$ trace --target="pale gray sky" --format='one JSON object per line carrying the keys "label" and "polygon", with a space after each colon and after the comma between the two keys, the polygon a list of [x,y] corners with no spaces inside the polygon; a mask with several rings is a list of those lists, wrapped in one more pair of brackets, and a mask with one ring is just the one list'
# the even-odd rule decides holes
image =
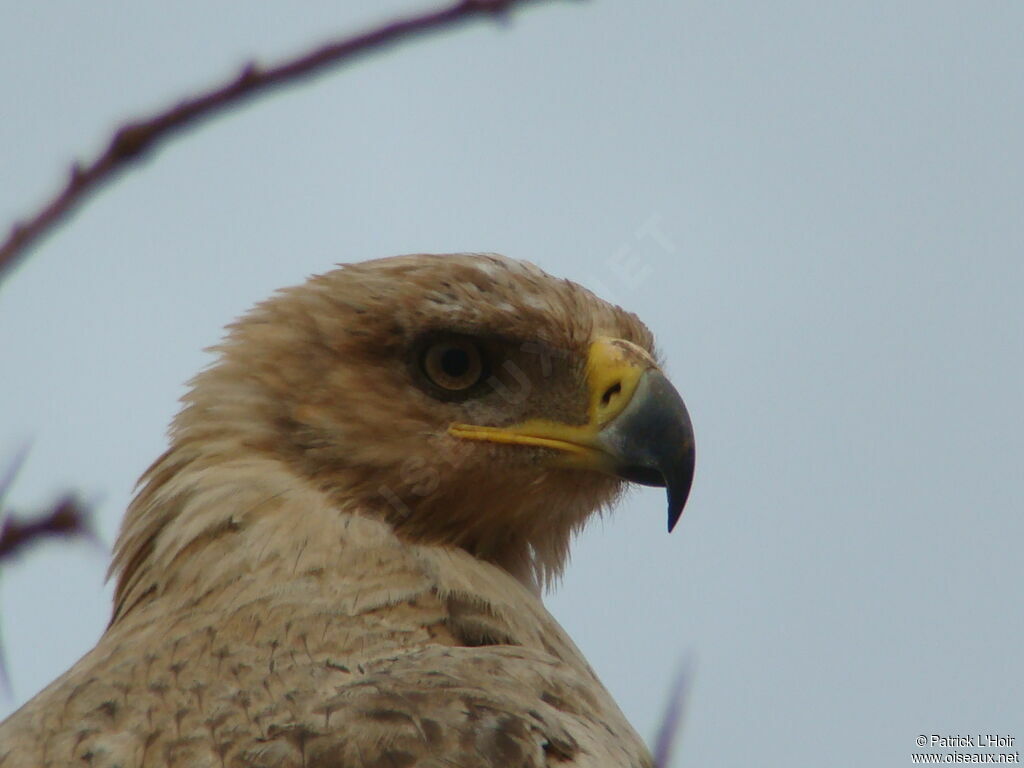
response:
{"label": "pale gray sky", "polygon": [[[692,499],[675,534],[666,536],[663,493],[642,489],[578,540],[565,583],[547,600],[643,735],[653,736],[676,668],[688,657],[695,671],[678,765],[906,765],[919,733],[1004,733],[1024,740],[1022,579],[1024,416],[1024,4],[1017,2],[608,2],[537,4],[505,25],[485,24],[410,45],[246,107],[169,146],[104,193],[33,255],[0,292],[0,465],[31,441],[31,453],[10,498],[16,505],[41,508],[65,488],[79,489],[97,505],[100,536],[110,545],[137,475],[162,451],[177,399],[227,322],[268,293],[338,263],[416,251],[488,250],[534,261],[638,312],[654,330],[698,431],[698,470]],[[116,123],[225,76],[252,54],[269,61],[421,3],[176,2],[4,3],[0,19],[0,222],[29,210],[61,180],[70,157],[92,155]],[[15,699],[0,701],[0,717],[33,695],[92,645],[109,618],[106,555],[84,544],[50,544],[3,571],[0,589],[4,643]]]}

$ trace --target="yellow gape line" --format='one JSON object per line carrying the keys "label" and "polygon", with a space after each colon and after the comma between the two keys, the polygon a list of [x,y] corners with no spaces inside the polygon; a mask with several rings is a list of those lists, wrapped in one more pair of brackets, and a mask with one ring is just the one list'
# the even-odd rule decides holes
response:
{"label": "yellow gape line", "polygon": [[590,345],[586,366],[588,399],[587,408],[588,419],[584,425],[572,425],[545,419],[531,419],[505,428],[457,423],[449,426],[449,433],[459,438],[505,444],[515,444],[554,449],[561,453],[551,459],[555,465],[610,472],[614,471],[614,464],[599,442],[600,431],[618,416],[629,404],[643,374],[656,365],[644,350],[625,340],[600,337]]}

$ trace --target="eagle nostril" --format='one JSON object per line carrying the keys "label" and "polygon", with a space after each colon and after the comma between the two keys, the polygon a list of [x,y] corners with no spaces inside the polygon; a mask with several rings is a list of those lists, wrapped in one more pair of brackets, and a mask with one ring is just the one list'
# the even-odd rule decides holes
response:
{"label": "eagle nostril", "polygon": [[621,392],[621,382],[616,382],[605,391],[602,397],[602,405],[607,406],[615,395]]}

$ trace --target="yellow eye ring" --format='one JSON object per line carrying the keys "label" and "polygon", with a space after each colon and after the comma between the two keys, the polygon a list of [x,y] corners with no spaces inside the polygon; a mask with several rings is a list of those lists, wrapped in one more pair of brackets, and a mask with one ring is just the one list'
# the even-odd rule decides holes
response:
{"label": "yellow eye ring", "polygon": [[424,373],[434,385],[447,392],[456,393],[465,391],[478,384],[483,377],[485,370],[483,355],[478,344],[469,338],[451,337],[434,342],[424,352],[421,365]]}

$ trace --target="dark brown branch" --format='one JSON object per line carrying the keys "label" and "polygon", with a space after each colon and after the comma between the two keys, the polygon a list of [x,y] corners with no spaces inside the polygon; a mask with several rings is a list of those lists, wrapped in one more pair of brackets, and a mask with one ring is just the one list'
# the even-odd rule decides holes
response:
{"label": "dark brown branch", "polygon": [[44,513],[38,515],[28,522],[23,522],[5,509],[5,499],[27,457],[28,451],[27,447],[21,449],[12,462],[0,477],[0,563],[15,556],[19,551],[44,538],[81,536],[96,540],[89,523],[90,514],[73,495],[67,495]]}
{"label": "dark brown branch", "polygon": [[295,83],[364,54],[431,31],[453,26],[480,16],[500,16],[516,6],[524,5],[531,0],[459,0],[448,7],[392,22],[357,36],[329,43],[297,58],[264,70],[254,63],[247,64],[237,76],[225,84],[181,102],[148,118],[128,123],[117,130],[105,150],[90,163],[73,165],[64,188],[34,215],[14,225],[7,240],[0,247],[0,281],[9,274],[22,257],[59,223],[77,209],[88,197],[158,145],[179,131],[280,86]]}
{"label": "dark brown branch", "polygon": [[74,497],[69,496],[56,503],[51,510],[25,523],[10,515],[0,526],[0,563],[13,557],[29,545],[50,537],[61,538],[81,537],[94,538],[89,523],[89,513]]}
{"label": "dark brown branch", "polygon": [[[55,504],[49,511],[37,516],[29,522],[23,522],[4,510],[4,500],[27,456],[27,447],[21,450],[0,478],[0,564],[15,557],[20,551],[47,538],[69,538],[78,536],[99,543],[90,525],[90,513],[74,496],[68,495]],[[11,690],[3,645],[0,641],[0,691],[10,694]]]}
{"label": "dark brown branch", "polygon": [[[47,538],[64,538],[81,537],[96,541],[95,536],[89,523],[90,513],[72,496],[67,496],[54,505],[52,509],[28,522],[22,522],[13,516],[0,515],[3,521],[0,525],[0,565],[11,559],[22,550]],[[0,690],[10,695],[11,688],[3,645],[0,641]],[[0,484],[0,503],[13,476],[11,472]],[[20,464],[20,459],[15,466],[14,472]]]}

